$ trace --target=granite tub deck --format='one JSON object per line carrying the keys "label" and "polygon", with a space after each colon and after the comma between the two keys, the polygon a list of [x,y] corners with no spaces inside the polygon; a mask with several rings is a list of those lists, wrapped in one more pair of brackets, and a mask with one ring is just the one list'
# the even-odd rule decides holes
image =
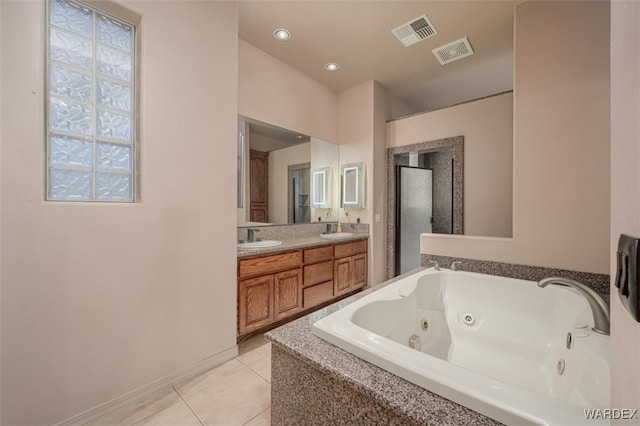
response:
{"label": "granite tub deck", "polygon": [[313,323],[354,301],[407,275],[417,272],[421,268],[329,306],[269,332],[266,336],[272,343],[272,424],[283,425],[327,425],[331,424],[360,425],[382,424],[389,425],[458,425],[463,424],[486,425],[499,425],[496,421],[402,379],[351,354],[313,335],[312,330]]}

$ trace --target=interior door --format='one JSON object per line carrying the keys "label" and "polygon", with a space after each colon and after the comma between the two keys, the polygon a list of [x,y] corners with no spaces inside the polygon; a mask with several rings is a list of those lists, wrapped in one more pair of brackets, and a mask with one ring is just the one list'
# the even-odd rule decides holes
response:
{"label": "interior door", "polygon": [[269,222],[268,195],[268,159],[269,153],[255,150],[250,150],[250,221],[255,222]]}
{"label": "interior door", "polygon": [[420,266],[420,233],[432,233],[433,207],[433,170],[406,166],[396,166],[396,261],[396,275],[402,274]]}

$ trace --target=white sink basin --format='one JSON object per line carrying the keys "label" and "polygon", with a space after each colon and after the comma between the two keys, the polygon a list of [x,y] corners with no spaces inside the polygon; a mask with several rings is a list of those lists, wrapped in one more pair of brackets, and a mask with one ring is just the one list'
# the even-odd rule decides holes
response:
{"label": "white sink basin", "polygon": [[246,242],[237,244],[238,249],[243,250],[248,250],[264,248],[277,246],[282,244],[282,242],[277,240],[262,240],[264,241]]}
{"label": "white sink basin", "polygon": [[345,232],[339,232],[341,233],[321,234],[320,236],[321,238],[332,239],[340,239],[350,237],[354,235],[353,233]]}

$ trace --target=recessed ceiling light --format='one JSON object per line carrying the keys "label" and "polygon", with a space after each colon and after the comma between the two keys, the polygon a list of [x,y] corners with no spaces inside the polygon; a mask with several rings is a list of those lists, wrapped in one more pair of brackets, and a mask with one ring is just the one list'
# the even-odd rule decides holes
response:
{"label": "recessed ceiling light", "polygon": [[276,29],[273,33],[274,37],[278,40],[280,41],[284,41],[288,40],[291,36],[290,32],[286,29],[280,28],[281,29]]}
{"label": "recessed ceiling light", "polygon": [[325,64],[325,69],[329,71],[335,71],[339,69],[340,67],[340,65],[336,63],[332,62]]}

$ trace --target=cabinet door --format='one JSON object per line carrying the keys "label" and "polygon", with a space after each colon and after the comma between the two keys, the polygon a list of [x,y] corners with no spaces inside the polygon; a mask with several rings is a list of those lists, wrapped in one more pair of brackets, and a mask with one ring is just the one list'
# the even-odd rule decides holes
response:
{"label": "cabinet door", "polygon": [[366,253],[361,254],[352,256],[352,276],[351,289],[359,288],[365,286],[367,282],[367,257]]}
{"label": "cabinet door", "polygon": [[302,292],[302,276],[301,269],[297,269],[283,272],[274,275],[275,314],[275,319],[277,320],[301,311],[303,307]]}
{"label": "cabinet door", "polygon": [[350,291],[351,275],[351,258],[349,257],[334,260],[334,296],[338,296],[342,294],[346,293]]}
{"label": "cabinet door", "polygon": [[268,324],[274,320],[273,289],[274,275],[268,275],[242,281],[239,284],[238,302],[239,314],[238,331],[240,335]]}

